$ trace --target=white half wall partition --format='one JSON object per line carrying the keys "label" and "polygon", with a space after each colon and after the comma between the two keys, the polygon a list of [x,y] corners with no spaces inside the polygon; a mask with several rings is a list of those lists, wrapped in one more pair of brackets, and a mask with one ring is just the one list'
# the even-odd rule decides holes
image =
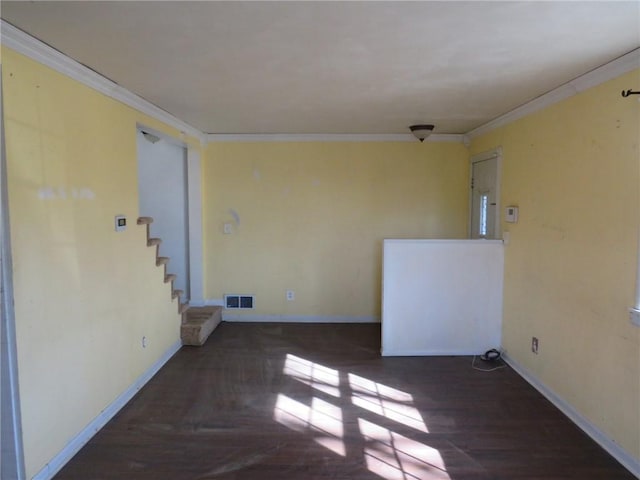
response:
{"label": "white half wall partition", "polygon": [[471,355],[480,354],[491,348],[501,348],[501,338],[504,249],[502,240],[401,240],[389,239],[384,241],[383,258],[382,352],[382,356]]}

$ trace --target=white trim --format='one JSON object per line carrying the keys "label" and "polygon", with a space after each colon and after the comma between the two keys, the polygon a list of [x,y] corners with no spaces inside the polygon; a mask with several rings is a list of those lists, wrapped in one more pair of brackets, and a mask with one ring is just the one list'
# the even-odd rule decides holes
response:
{"label": "white trim", "polygon": [[202,207],[201,176],[201,162],[200,153],[197,148],[187,147],[187,177],[188,199],[188,221],[189,243],[189,283],[190,303],[195,302],[202,302],[204,297],[203,288],[203,266],[204,262],[203,255]]}
{"label": "white trim", "polygon": [[[7,173],[2,86],[0,84],[0,324],[0,415],[1,421],[0,432],[0,451],[3,464],[1,471],[8,476],[17,480],[25,479],[25,468],[23,447],[21,405],[20,401],[17,350],[13,288],[13,272],[7,180]],[[2,67],[0,63],[0,78],[2,73]]]}
{"label": "white trim", "polygon": [[380,318],[371,316],[322,316],[300,315],[259,315],[255,314],[245,315],[230,314],[223,311],[222,316],[222,320],[228,322],[262,322],[266,323],[271,322],[296,323],[380,323]]}
{"label": "white trim", "polygon": [[525,368],[511,358],[505,353],[503,353],[503,358],[508,365],[544,396],[581,429],[634,475],[640,478],[640,458],[636,458],[625,450],[586,418],[575,410],[572,406],[541,382]]}
{"label": "white trim", "polygon": [[181,341],[177,341],[145,372],[128,388],[121,394],[78,434],[54,457],[33,477],[33,480],[48,480],[54,477],[55,475],[97,432],[121,410],[133,397],[164,365],[182,346]]}
{"label": "white trim", "polygon": [[503,150],[501,146],[495,148],[475,155],[470,158],[469,193],[468,237],[471,239],[472,235],[473,205],[473,192],[471,188],[471,184],[473,171],[473,164],[479,162],[497,158],[496,189],[496,216],[494,228],[494,240],[500,240],[502,236],[502,226],[501,221],[502,217],[501,206],[501,192],[502,170],[502,160]]}
{"label": "white trim", "polygon": [[194,307],[209,306],[224,306],[224,302],[223,299],[200,299],[198,300],[190,301],[189,304]]}
{"label": "white trim", "polygon": [[639,224],[638,239],[637,266],[636,286],[635,297],[635,303],[634,307],[630,309],[630,319],[632,324],[636,326],[640,327],[640,226]]}
{"label": "white trim", "polygon": [[381,356],[395,357],[410,356],[462,356],[479,355],[484,353],[484,351],[475,352],[471,352],[467,350],[405,350],[381,349]]}
{"label": "white trim", "polygon": [[103,94],[135,109],[185,133],[199,139],[202,144],[206,136],[199,130],[160,108],[74,60],[1,19],[1,44],[6,46],[87,86]]}
{"label": "white trim", "polygon": [[474,163],[500,157],[502,156],[503,151],[501,146],[496,147],[496,148],[476,154],[471,157],[471,163]]}
{"label": "white trim", "polygon": [[640,47],[608,63],[582,75],[490,121],[472,130],[466,134],[471,139],[485,134],[489,132],[577,94],[636,69],[640,67]]}
{"label": "white trim", "polygon": [[465,243],[470,244],[474,244],[479,242],[489,244],[503,244],[503,241],[499,239],[468,239],[470,238],[462,239],[417,239],[409,238],[405,239],[393,238],[388,239],[383,239],[384,244],[392,244],[396,243],[401,244],[426,244],[430,245],[441,244],[461,244]]}
{"label": "white trim", "polygon": [[[411,134],[207,134],[206,139],[207,143],[226,142],[336,142],[418,142],[417,138]],[[464,143],[464,135],[452,134],[434,134],[427,137],[426,142],[433,142]]]}

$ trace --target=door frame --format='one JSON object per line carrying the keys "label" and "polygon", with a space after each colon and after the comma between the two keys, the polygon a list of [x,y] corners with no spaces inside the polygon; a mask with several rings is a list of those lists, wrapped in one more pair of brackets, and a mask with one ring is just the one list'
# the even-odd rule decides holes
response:
{"label": "door frame", "polygon": [[[0,449],[1,453],[0,477],[14,478],[20,480],[25,479],[25,470],[19,388],[15,317],[13,297],[13,272],[8,203],[6,153],[4,129],[4,115],[2,99],[2,89],[0,84],[0,267],[0,389],[1,420]],[[0,79],[2,74],[2,69],[0,64]]]}
{"label": "door frame", "polygon": [[189,144],[138,122],[136,128],[136,133],[143,130],[156,136],[169,143],[186,149],[187,215],[187,262],[189,293],[189,304],[196,305],[204,305],[203,292],[203,256],[202,221],[201,170],[201,158],[199,146]]}
{"label": "door frame", "polygon": [[493,149],[479,153],[470,157],[469,168],[469,186],[468,190],[469,194],[468,211],[468,232],[467,236],[470,240],[472,237],[473,206],[473,191],[472,187],[473,177],[473,168],[475,163],[493,159],[497,159],[496,164],[496,183],[495,187],[496,207],[496,216],[494,228],[494,235],[493,239],[502,240],[502,234],[501,221],[502,217],[501,206],[501,192],[502,170],[502,164],[503,150],[501,145]]}

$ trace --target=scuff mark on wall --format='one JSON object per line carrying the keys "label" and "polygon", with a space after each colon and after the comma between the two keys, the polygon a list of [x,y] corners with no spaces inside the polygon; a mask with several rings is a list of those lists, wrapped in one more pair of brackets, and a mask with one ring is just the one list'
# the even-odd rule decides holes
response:
{"label": "scuff mark on wall", "polygon": [[240,217],[238,213],[233,209],[229,208],[228,212],[233,218],[237,226],[238,225],[239,227],[240,223]]}
{"label": "scuff mark on wall", "polygon": [[39,189],[38,192],[38,198],[42,200],[47,200],[66,199],[70,197],[73,199],[88,200],[93,200],[96,196],[94,192],[89,188],[84,187],[80,188],[73,187],[67,190],[63,187],[55,187],[47,186]]}
{"label": "scuff mark on wall", "polygon": [[256,181],[260,181],[261,179],[261,173],[258,169],[254,169],[253,172],[253,176]]}

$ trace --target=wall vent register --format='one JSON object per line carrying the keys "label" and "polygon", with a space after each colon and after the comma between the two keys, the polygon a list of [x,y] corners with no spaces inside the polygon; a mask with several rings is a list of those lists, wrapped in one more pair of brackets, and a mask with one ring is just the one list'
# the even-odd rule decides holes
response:
{"label": "wall vent register", "polygon": [[245,295],[229,294],[224,296],[224,301],[225,309],[254,309],[254,295]]}

